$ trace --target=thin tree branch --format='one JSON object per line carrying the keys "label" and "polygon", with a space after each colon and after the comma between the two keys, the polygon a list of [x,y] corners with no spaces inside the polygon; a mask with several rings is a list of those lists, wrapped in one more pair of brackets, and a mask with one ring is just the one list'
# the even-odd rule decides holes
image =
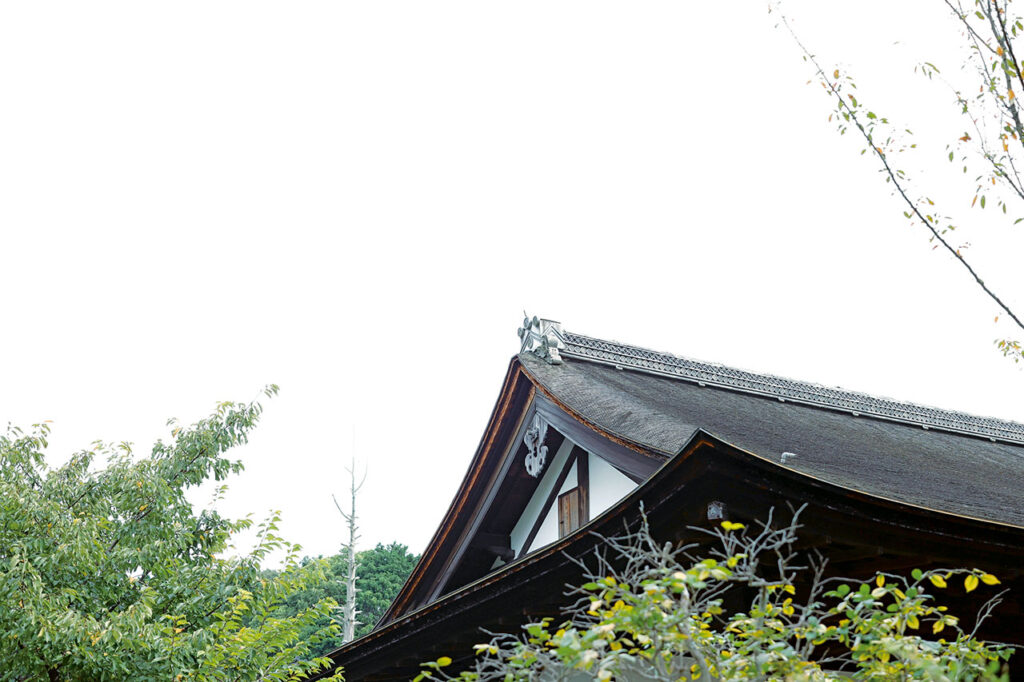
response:
{"label": "thin tree branch", "polygon": [[915,216],[925,225],[932,235],[968,272],[982,290],[1024,331],[1024,323],[998,295],[991,290],[958,250],[949,244],[921,212],[914,201],[910,199],[900,182],[899,178],[889,164],[883,151],[875,145],[871,135],[860,122],[855,111],[848,106],[840,93],[836,84],[829,78],[815,58],[799,39],[784,15],[780,19],[830,92],[840,103],[840,108],[844,109],[876,157],[881,163],[885,172],[901,197]]}

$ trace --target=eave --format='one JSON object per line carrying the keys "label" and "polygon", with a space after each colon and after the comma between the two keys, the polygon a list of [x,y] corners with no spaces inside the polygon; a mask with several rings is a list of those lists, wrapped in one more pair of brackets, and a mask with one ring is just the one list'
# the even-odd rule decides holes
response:
{"label": "eave", "polygon": [[[711,500],[724,504],[731,519],[751,522],[765,518],[769,510],[785,516],[787,506],[809,505],[802,518],[801,546],[837,556],[833,571],[856,578],[879,570],[908,571],[910,567],[971,566],[993,571],[1013,590],[989,628],[1018,643],[1023,639],[1012,626],[1021,617],[1022,568],[1024,564],[1024,528],[964,517],[888,500],[822,481],[736,447],[706,432],[698,431],[678,454],[663,465],[647,482],[577,531],[431,603],[403,612],[396,608],[378,629],[329,655],[336,665],[345,666],[347,679],[407,679],[416,673],[419,663],[445,654],[456,659],[456,666],[471,656],[469,646],[483,638],[480,628],[514,631],[521,623],[560,613],[562,585],[579,580],[579,570],[573,560],[583,558],[600,544],[600,537],[621,533],[624,524],[637,524],[643,507],[655,533],[665,540],[707,539],[688,527],[707,525],[706,508]],[[459,494],[468,498],[475,482],[486,476],[486,448],[495,441],[486,435]],[[520,386],[514,360],[495,413],[512,405]],[[459,530],[450,512],[434,540],[441,542]],[[427,569],[440,558],[438,550],[420,562]]]}

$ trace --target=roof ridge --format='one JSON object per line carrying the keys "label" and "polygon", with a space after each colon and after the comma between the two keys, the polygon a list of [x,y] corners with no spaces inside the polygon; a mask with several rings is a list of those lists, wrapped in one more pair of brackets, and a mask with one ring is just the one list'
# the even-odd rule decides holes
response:
{"label": "roof ridge", "polygon": [[569,332],[564,332],[566,347],[560,351],[563,355],[692,381],[702,385],[712,385],[826,408],[948,431],[1024,444],[1024,424],[991,417],[982,417],[947,409],[925,406],[768,374],[761,374],[717,364],[694,360],[666,353]]}

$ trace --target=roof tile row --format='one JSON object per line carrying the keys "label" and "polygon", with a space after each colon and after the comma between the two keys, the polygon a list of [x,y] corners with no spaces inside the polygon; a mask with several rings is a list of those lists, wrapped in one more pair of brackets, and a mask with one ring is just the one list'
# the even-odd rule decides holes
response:
{"label": "roof tile row", "polygon": [[711,385],[813,405],[962,433],[1024,444],[1024,424],[902,402],[770,375],[758,374],[710,363],[701,362],[641,348],[566,332],[564,336],[566,344],[563,355],[684,379],[701,384]]}

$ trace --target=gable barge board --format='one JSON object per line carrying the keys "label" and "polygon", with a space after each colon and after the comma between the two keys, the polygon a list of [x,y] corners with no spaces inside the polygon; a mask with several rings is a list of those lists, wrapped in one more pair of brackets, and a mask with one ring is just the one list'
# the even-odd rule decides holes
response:
{"label": "gable barge board", "polygon": [[518,358],[512,358],[500,393],[475,455],[469,466],[458,491],[445,516],[409,578],[377,625],[385,624],[427,602],[427,597],[451,562],[452,556],[459,542],[463,540],[466,521],[470,518],[469,510],[477,505],[485,490],[482,483],[491,478],[501,462],[505,448],[513,434],[518,432],[525,416],[525,412],[535,392],[532,383],[523,376]]}

